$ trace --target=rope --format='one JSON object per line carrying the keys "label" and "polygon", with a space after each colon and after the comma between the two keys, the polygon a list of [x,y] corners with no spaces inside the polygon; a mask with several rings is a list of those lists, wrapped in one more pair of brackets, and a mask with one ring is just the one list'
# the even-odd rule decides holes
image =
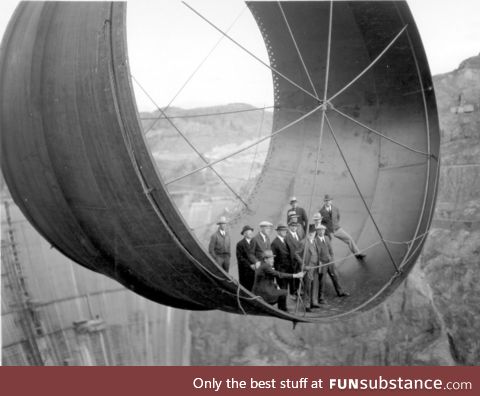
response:
{"label": "rope", "polygon": [[162,114],[164,117],[177,132],[186,142],[190,146],[203,162],[205,162],[208,166],[222,182],[235,196],[238,199],[244,204],[247,209],[249,209],[247,204],[240,196],[227,182],[208,162],[207,160],[200,152],[191,142],[170,119],[166,114],[157,104],[144,88],[132,74],[132,78],[140,88],[147,96]]}
{"label": "rope", "polygon": [[212,161],[204,166],[195,169],[181,176],[171,179],[164,184],[167,185],[187,177],[200,171],[206,168],[214,165],[247,150],[252,147],[264,141],[273,137],[294,125],[300,122],[323,107],[323,105],[319,105],[307,113],[269,135],[266,136],[246,146],[227,155],[216,160]]}
{"label": "rope", "polygon": [[310,75],[298,46],[292,31],[289,23],[283,9],[282,5],[280,1],[277,2],[277,3],[282,14],[284,20],[289,32],[296,50],[301,62],[313,91],[315,94],[315,96],[319,97],[319,96],[316,90],[313,82]]}
{"label": "rope", "polygon": [[336,138],[335,134],[328,118],[325,113],[325,118],[329,127],[332,136],[345,164],[354,184],[363,203],[368,213],[370,218],[376,229],[393,264],[397,272],[399,272],[399,269],[393,258],[393,257],[387,245],[384,240],[381,232],[363,196],[354,176],[351,170],[340,146]]}
{"label": "rope", "polygon": [[331,97],[327,100],[330,102],[331,101],[342,93],[346,90],[352,85],[361,77],[371,68],[375,65],[388,50],[396,41],[407,28],[408,25],[405,25],[400,31],[384,49],[367,67],[352,80],[344,87],[341,89]]}
{"label": "rope", "polygon": [[[223,34],[216,43],[207,54],[204,58],[194,70],[169,102],[164,110],[166,113],[174,101],[179,95],[207,60],[218,46],[224,38]],[[226,31],[228,32],[236,23],[247,7],[244,7],[231,24]],[[157,121],[162,118],[158,118],[157,120],[153,122],[150,126],[144,133],[145,135],[151,130],[152,130]]]}
{"label": "rope", "polygon": [[283,74],[262,60],[254,54],[239,43],[225,32],[223,31],[210,21],[188,4],[183,1],[181,2],[197,15],[211,26],[222,34],[240,48],[270,70],[291,84],[316,100],[320,102],[320,99],[315,95],[305,89]]}
{"label": "rope", "polygon": [[346,114],[332,106],[331,105],[332,110],[351,121],[360,126],[385,139],[391,141],[391,142],[409,150],[426,156],[432,156],[432,154],[418,150],[417,150],[397,141],[397,140],[391,138],[383,134],[364,124],[356,120],[350,116]]}
{"label": "rope", "polygon": [[[221,112],[210,113],[196,114],[189,115],[173,116],[169,116],[170,119],[178,119],[193,118],[213,116],[222,115],[226,115],[246,112],[250,112],[269,109],[277,107],[275,106],[264,106],[266,107],[248,109],[236,110]],[[166,118],[161,116],[159,117],[140,117],[141,120],[161,120]],[[166,112],[167,107],[162,111]]]}

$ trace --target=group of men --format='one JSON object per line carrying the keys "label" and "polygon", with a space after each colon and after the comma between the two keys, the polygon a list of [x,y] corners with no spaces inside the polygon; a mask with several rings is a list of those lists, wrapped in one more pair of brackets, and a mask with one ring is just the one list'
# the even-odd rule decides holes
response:
{"label": "group of men", "polygon": [[[340,226],[340,213],[338,208],[332,205],[333,198],[327,194],[324,198],[324,204],[313,217],[313,223],[309,225],[306,211],[299,206],[296,198],[292,197],[290,201],[291,208],[287,212],[287,224],[279,223],[275,229],[277,236],[271,241],[270,237],[274,224],[263,220],[259,225],[259,231],[255,236],[253,227],[245,225],[240,234],[244,237],[236,244],[236,253],[240,284],[262,298],[269,304],[278,304],[279,309],[287,311],[287,298],[289,293],[294,300],[302,295],[305,310],[309,312],[325,303],[324,293],[326,276],[328,274],[339,297],[345,297],[349,295],[342,287],[335,266],[331,241],[334,236],[348,245],[351,251],[359,261],[366,257],[361,253],[352,237]],[[230,263],[230,237],[227,230],[227,218],[221,217],[218,223],[218,230],[210,237],[209,252],[227,273]],[[303,279],[302,285],[299,279]]]}

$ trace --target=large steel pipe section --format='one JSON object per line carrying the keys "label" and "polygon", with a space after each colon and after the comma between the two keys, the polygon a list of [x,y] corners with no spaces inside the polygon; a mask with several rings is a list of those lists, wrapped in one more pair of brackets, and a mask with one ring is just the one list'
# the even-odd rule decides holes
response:
{"label": "large steel pipe section", "polygon": [[[364,263],[351,257],[337,263],[340,276],[353,298],[338,300],[330,288],[332,306],[319,313],[328,316],[369,308],[390,294],[411,269],[418,257],[432,218],[438,178],[439,130],[435,99],[427,60],[412,16],[405,2],[343,2],[332,2],[329,78],[325,88],[330,17],[330,1],[313,2],[281,2],[281,8],[277,2],[250,2],[249,6],[264,37],[272,67],[322,100],[326,89],[328,100],[358,76],[392,43],[389,49],[352,85],[329,102],[326,113],[336,137],[375,221],[384,239],[384,244],[369,215],[326,124],[320,138],[321,110],[285,132],[274,137],[263,172],[249,203],[256,215],[241,217],[241,223],[255,223],[262,218],[285,220],[286,206],[290,195],[295,195],[307,210],[313,192],[311,215],[321,207],[325,193],[334,195],[334,204],[340,207],[342,227],[350,233],[368,256]],[[274,131],[318,106],[320,102],[274,72],[275,98]],[[411,150],[379,136],[339,114],[331,106],[357,121],[416,151]],[[334,247],[337,261],[351,254],[342,242],[335,240]],[[319,145],[320,151],[318,174],[314,176]],[[405,31],[395,38],[406,27]]]}
{"label": "large steel pipe section", "polygon": [[[127,60],[125,30],[125,3],[101,3],[21,2],[3,39],[0,63],[0,122],[2,145],[2,170],[15,201],[39,232],[64,254],[84,266],[114,278],[137,293],[163,304],[192,310],[211,309],[267,315],[294,320],[307,319],[278,311],[247,293],[211,260],[171,201],[145,143],[133,97]],[[352,86],[331,102],[336,108],[418,150],[438,155],[438,125],[430,76],[420,40],[406,4],[390,2],[334,2],[328,96],[332,95],[362,71],[406,24],[408,29],[374,67]],[[390,244],[391,255],[403,273],[397,275],[345,168],[328,130],[322,133],[319,174],[313,177],[319,139],[319,113],[274,138],[260,179],[248,202],[252,212],[238,214],[231,233],[236,236],[242,224],[257,224],[261,219],[284,220],[287,197],[294,192],[305,205],[309,200],[315,182],[314,209],[318,209],[324,192],[333,194],[342,211],[342,223],[363,248],[373,244],[364,265],[347,258],[338,268],[352,295],[318,314],[325,317],[342,315],[370,307],[390,293],[415,262],[424,239],[418,238],[411,244]],[[435,158],[403,149],[346,120],[329,108],[327,114],[384,239],[398,242],[412,240],[428,230],[435,198],[438,163]],[[329,2],[295,2],[282,5],[317,92],[323,95],[327,46]],[[277,3],[249,3],[265,39],[273,66],[310,91],[309,83]],[[319,102],[275,75],[276,106],[274,130],[316,106]],[[345,254],[341,245],[335,245],[337,258]]]}
{"label": "large steel pipe section", "polygon": [[29,220],[52,245],[79,264],[113,278],[137,293],[157,302],[175,307],[195,310],[216,309],[293,318],[255,299],[242,300],[242,309],[238,305],[237,284],[215,264],[192,234],[166,192],[145,143],[133,96],[127,59],[125,29],[126,3],[72,2],[26,2],[19,5],[2,42],[0,70],[0,113],[2,148],[2,170],[13,197]]}

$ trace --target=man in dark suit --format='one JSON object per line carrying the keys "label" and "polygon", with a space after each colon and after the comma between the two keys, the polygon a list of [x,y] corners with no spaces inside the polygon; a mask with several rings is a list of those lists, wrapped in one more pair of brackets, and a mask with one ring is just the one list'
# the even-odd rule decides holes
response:
{"label": "man in dark suit", "polygon": [[[302,267],[302,256],[298,254],[298,250],[302,239],[297,231],[298,225],[295,218],[292,218],[288,224],[289,229],[286,234],[285,240],[292,254],[291,259],[293,268],[293,272],[299,271]],[[299,284],[299,279],[290,280],[290,291],[295,299]]]}
{"label": "man in dark suit", "polygon": [[316,241],[319,250],[319,259],[320,265],[329,263],[325,266],[324,266],[319,269],[319,278],[318,301],[321,305],[325,303],[324,293],[326,274],[328,273],[338,296],[343,297],[349,296],[348,292],[344,291],[340,283],[338,275],[336,271],[335,264],[333,261],[333,252],[330,241],[325,235],[326,226],[320,225],[316,230],[317,234]]}
{"label": "man in dark suit", "polygon": [[[271,244],[271,249],[275,257],[274,260],[274,269],[280,272],[290,273],[294,274],[293,268],[292,255],[291,248],[287,244],[285,239],[288,229],[286,225],[282,224],[278,224],[277,229],[276,227],[277,236]],[[279,287],[282,289],[288,290],[288,285],[292,279],[284,278],[280,278],[277,282]]]}
{"label": "man in dark suit", "polygon": [[324,205],[320,209],[320,214],[322,217],[322,224],[327,228],[330,238],[335,237],[339,239],[348,245],[350,250],[355,256],[359,260],[366,258],[365,254],[361,253],[352,237],[343,229],[341,227],[339,222],[340,220],[340,213],[338,208],[332,205],[333,198],[327,193],[324,198]]}
{"label": "man in dark suit", "polygon": [[297,232],[298,232],[304,236],[306,232],[306,228],[308,225],[308,220],[306,212],[303,208],[298,206],[297,198],[293,196],[290,201],[291,208],[287,212],[287,225],[293,217],[297,217],[298,228]]}
{"label": "man in dark suit", "polygon": [[255,246],[252,240],[253,234],[253,228],[247,225],[243,227],[241,232],[243,239],[238,242],[236,246],[236,254],[238,266],[239,278],[240,284],[251,291],[254,283],[256,265],[261,263],[255,256]]}
{"label": "man in dark suit", "polygon": [[280,289],[275,283],[275,279],[292,278],[300,278],[304,276],[304,272],[299,272],[295,274],[281,272],[277,271],[273,268],[274,258],[272,251],[268,249],[262,255],[262,261],[260,265],[256,270],[255,275],[255,280],[252,292],[257,295],[262,297],[266,302],[272,305],[278,303],[278,307],[279,309],[287,312],[286,296],[288,292],[284,289]]}
{"label": "man in dark suit", "polygon": [[271,242],[269,237],[273,224],[267,221],[262,221],[259,225],[260,230],[258,234],[254,236],[252,240],[255,246],[255,255],[258,260],[262,260],[263,252],[271,248]]}
{"label": "man in dark suit", "polygon": [[227,272],[229,271],[230,261],[230,237],[226,229],[227,225],[227,219],[222,215],[217,223],[218,227],[217,231],[211,236],[209,246],[209,253],[222,268]]}

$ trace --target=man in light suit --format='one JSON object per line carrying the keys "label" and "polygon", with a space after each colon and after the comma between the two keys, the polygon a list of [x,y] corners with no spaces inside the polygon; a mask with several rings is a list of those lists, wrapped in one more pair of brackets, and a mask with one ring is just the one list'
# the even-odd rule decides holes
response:
{"label": "man in light suit", "polygon": [[335,237],[339,239],[349,246],[350,251],[354,254],[357,259],[360,260],[364,259],[366,256],[365,254],[361,253],[352,237],[340,226],[340,213],[338,208],[332,205],[333,198],[328,194],[324,198],[324,204],[321,208],[319,212],[322,217],[321,223],[327,228],[330,238]]}
{"label": "man in light suit", "polygon": [[222,216],[217,223],[218,227],[217,231],[211,236],[209,246],[209,253],[222,268],[227,272],[229,271],[230,261],[230,237],[227,231],[227,222],[226,218]]}
{"label": "man in light suit", "polygon": [[318,301],[320,305],[325,303],[324,293],[326,276],[327,272],[331,279],[336,292],[339,297],[346,297],[350,295],[342,287],[333,261],[333,252],[330,241],[325,235],[326,226],[320,225],[316,230],[317,233],[316,242],[318,246],[319,258],[320,265],[325,264],[329,264],[320,268],[318,278],[319,276]]}
{"label": "man in light suit", "polygon": [[260,265],[260,261],[255,256],[255,246],[252,240],[253,234],[253,228],[247,225],[243,227],[241,234],[244,238],[238,242],[236,246],[236,254],[238,266],[239,278],[240,284],[251,291],[254,283],[256,265]]}
{"label": "man in light suit", "polygon": [[262,260],[264,251],[271,249],[271,243],[269,235],[270,235],[273,225],[273,224],[267,221],[263,221],[259,224],[260,232],[254,236],[252,240],[254,242],[255,248],[254,253],[256,257],[259,261]]}
{"label": "man in light suit", "polygon": [[[316,229],[314,224],[310,224],[308,229],[306,238],[300,242],[296,253],[304,259],[304,264],[303,269],[305,273],[303,280],[303,301],[306,311],[310,312],[312,308],[319,308],[318,299],[318,289],[319,257],[320,253],[316,241]],[[314,290],[314,280],[316,279],[317,286]]]}

